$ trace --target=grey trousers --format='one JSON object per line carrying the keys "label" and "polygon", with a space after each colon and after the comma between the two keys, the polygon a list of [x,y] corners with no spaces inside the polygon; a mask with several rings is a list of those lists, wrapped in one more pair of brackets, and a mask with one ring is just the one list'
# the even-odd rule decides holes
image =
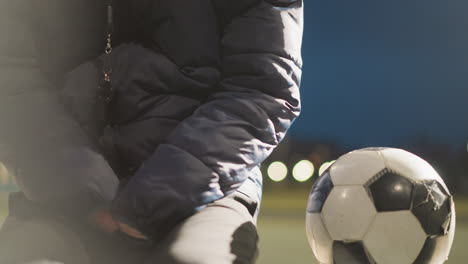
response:
{"label": "grey trousers", "polygon": [[183,222],[173,230],[162,240],[151,246],[134,243],[118,236],[104,234],[82,224],[70,223],[52,215],[39,212],[27,217],[20,213],[19,217],[14,214],[10,215],[0,231],[0,264],[125,264],[226,264],[241,264],[254,263],[258,252],[257,246],[258,238],[253,213],[255,204],[250,203],[249,198],[237,192],[223,199],[212,203]]}

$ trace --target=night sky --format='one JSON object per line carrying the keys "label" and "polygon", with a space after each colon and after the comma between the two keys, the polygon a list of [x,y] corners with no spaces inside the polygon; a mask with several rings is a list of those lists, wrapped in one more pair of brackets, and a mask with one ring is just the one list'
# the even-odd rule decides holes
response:
{"label": "night sky", "polygon": [[438,144],[446,144],[454,148],[465,148],[468,140],[468,15],[468,4],[467,0],[445,1],[436,0],[414,1],[401,0],[383,1],[346,1],[329,0],[325,1],[305,1],[305,27],[303,48],[304,68],[302,83],[303,112],[291,130],[291,135],[302,138],[331,141],[350,147],[399,145],[423,138]]}
{"label": "night sky", "polygon": [[[433,0],[415,1],[401,0],[383,1],[367,0],[347,1],[329,0],[323,1],[305,0],[305,27],[303,48],[304,66],[302,89],[303,112],[290,131],[290,136],[321,142],[334,142],[343,146],[356,148],[366,146],[401,146],[422,138],[438,144],[445,144],[457,149],[466,148],[468,135],[468,0]],[[9,38],[0,38],[0,51],[9,56],[26,56],[32,52],[31,43],[21,22],[11,9],[18,1],[0,1],[0,31],[8,33]]]}

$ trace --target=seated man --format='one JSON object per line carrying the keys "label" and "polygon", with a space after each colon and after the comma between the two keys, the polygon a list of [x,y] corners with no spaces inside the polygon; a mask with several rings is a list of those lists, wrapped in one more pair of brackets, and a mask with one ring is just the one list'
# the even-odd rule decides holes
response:
{"label": "seated man", "polygon": [[[253,263],[257,254],[257,236],[255,224],[261,197],[261,180],[260,165],[280,142],[300,111],[299,85],[301,72],[302,0],[227,0],[115,1],[108,13],[106,2],[87,0],[63,1],[53,0],[31,0],[30,16],[40,62],[45,73],[58,89],[39,90],[24,106],[31,111],[34,130],[29,132],[34,141],[0,139],[12,149],[20,168],[17,179],[22,192],[10,195],[10,215],[0,234],[0,263],[31,263],[45,261],[64,263]],[[110,74],[111,100],[106,108],[108,114],[102,129],[98,122],[93,102],[102,71]],[[106,16],[112,27],[109,55],[100,55],[105,44]],[[110,60],[110,72],[105,71]]]}

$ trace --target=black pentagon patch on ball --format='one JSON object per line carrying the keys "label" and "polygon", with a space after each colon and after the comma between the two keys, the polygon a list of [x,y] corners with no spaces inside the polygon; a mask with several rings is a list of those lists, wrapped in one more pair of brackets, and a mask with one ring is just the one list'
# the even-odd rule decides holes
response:
{"label": "black pentagon patch on ball", "polygon": [[413,185],[411,181],[395,172],[387,169],[384,169],[369,181],[366,185],[370,191],[374,203],[378,212],[383,212],[407,210],[411,209],[411,204],[413,188]]}
{"label": "black pentagon patch on ball", "polygon": [[448,194],[438,181],[423,181],[415,183],[412,205],[412,212],[417,217],[425,231],[429,235],[446,235],[450,229],[450,225],[452,214],[451,210],[452,196]]}
{"label": "black pentagon patch on ball", "polygon": [[339,241],[333,241],[333,254],[334,264],[373,264],[376,262],[369,259],[368,255],[366,252],[364,245],[360,242],[347,243]]}
{"label": "black pentagon patch on ball", "polygon": [[308,203],[307,212],[312,213],[320,213],[322,210],[324,204],[333,187],[333,185],[329,171],[328,169],[320,176],[314,184],[310,193]]}
{"label": "black pentagon patch on ball", "polygon": [[430,263],[434,253],[435,253],[435,249],[437,245],[437,241],[436,238],[434,238],[428,237],[426,240],[424,245],[417,258],[413,263],[414,264],[425,264]]}

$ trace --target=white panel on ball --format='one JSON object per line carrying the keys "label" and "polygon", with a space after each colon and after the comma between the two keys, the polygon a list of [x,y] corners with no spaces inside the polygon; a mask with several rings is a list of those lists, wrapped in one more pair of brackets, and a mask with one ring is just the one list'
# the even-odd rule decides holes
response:
{"label": "white panel on ball", "polygon": [[447,192],[449,192],[447,187],[439,175],[430,164],[421,158],[411,153],[404,150],[392,148],[388,148],[380,151],[384,159],[386,165],[388,169],[392,170],[414,181],[427,180],[436,180],[442,184]]}
{"label": "white panel on ball", "polygon": [[410,264],[415,261],[422,249],[427,237],[417,218],[409,211],[398,211],[396,212],[390,212],[378,213],[368,232],[364,239],[364,244],[370,254],[377,263],[382,264]]}
{"label": "white panel on ball", "polygon": [[377,213],[374,205],[364,187],[360,186],[335,186],[332,190],[327,199],[322,210],[322,215],[325,226],[333,240],[348,241],[354,241],[361,240],[364,236],[369,226]]}
{"label": "white panel on ball", "polygon": [[314,254],[317,260],[321,263],[333,263],[332,246],[333,242],[329,234],[324,225],[320,214],[312,214],[308,213],[306,216],[306,226],[307,236],[310,244],[312,248]]}
{"label": "white panel on ball", "polygon": [[330,168],[330,174],[334,185],[361,185],[365,183],[379,172],[385,168],[385,164],[383,159],[377,151],[358,150],[349,153],[339,158]]}

